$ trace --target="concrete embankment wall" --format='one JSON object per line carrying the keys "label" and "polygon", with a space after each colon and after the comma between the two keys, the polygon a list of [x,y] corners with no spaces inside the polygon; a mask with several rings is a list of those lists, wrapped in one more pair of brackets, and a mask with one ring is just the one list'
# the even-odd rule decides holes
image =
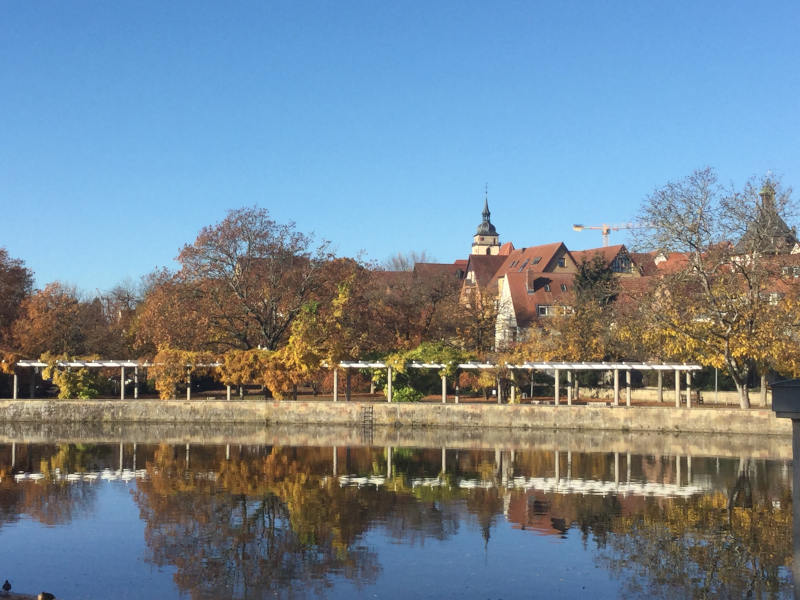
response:
{"label": "concrete embankment wall", "polygon": [[[481,404],[372,403],[375,426],[416,427],[587,430],[633,431],[683,433],[693,432],[791,436],[791,422],[786,419],[777,419],[772,411],[765,409],[641,407],[507,405]],[[257,423],[262,425],[313,424],[355,426],[362,424],[362,402],[284,401],[247,402],[235,401],[170,401],[148,400],[122,401],[34,400],[0,400],[0,423],[200,423],[208,425],[227,423]]]}

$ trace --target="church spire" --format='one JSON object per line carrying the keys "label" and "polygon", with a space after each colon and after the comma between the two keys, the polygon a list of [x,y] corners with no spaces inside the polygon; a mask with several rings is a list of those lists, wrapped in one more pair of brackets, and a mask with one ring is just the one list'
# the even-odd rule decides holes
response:
{"label": "church spire", "polygon": [[478,227],[473,237],[472,254],[497,254],[499,251],[499,236],[494,225],[491,222],[490,218],[491,214],[488,205],[488,183],[485,189],[484,207],[482,213],[482,221]]}
{"label": "church spire", "polygon": [[485,201],[484,208],[482,214],[483,219],[483,223],[490,223],[490,211],[488,205],[488,184],[486,184],[485,189]]}

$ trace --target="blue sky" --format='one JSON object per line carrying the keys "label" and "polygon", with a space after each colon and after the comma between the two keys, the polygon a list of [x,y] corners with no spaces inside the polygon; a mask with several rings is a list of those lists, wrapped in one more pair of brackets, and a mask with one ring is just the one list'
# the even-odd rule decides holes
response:
{"label": "blue sky", "polygon": [[[481,211],[487,182],[492,219],[503,240],[522,246],[562,240],[575,250],[601,245],[599,231],[572,232],[571,224],[625,223],[652,189],[707,165],[716,168],[723,182],[741,185],[748,177],[774,171],[786,184],[800,187],[800,4],[793,2],[347,2],[76,2],[3,2],[0,6],[0,200],[4,217],[0,243],[35,272],[38,286],[59,279],[92,293],[167,265],[203,226],[221,221],[228,209],[256,205],[268,208],[275,218],[333,242],[339,254],[381,260],[398,251],[423,250],[442,262],[466,257]],[[628,240],[621,232],[612,234],[612,243]]]}

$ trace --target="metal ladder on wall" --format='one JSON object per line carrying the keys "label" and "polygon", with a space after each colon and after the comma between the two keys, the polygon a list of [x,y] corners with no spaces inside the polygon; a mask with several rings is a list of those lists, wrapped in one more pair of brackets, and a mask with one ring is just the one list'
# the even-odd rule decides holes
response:
{"label": "metal ladder on wall", "polygon": [[372,404],[364,404],[361,408],[361,434],[362,442],[372,444],[373,439],[374,419],[374,408]]}

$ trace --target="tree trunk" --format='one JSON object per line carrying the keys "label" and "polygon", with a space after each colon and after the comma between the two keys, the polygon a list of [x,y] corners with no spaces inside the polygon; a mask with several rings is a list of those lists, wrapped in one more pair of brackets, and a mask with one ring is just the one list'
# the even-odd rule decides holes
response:
{"label": "tree trunk", "polygon": [[746,382],[742,383],[735,381],[739,394],[740,402],[740,408],[745,409],[749,409],[751,406],[749,396],[749,390],[748,386]]}

